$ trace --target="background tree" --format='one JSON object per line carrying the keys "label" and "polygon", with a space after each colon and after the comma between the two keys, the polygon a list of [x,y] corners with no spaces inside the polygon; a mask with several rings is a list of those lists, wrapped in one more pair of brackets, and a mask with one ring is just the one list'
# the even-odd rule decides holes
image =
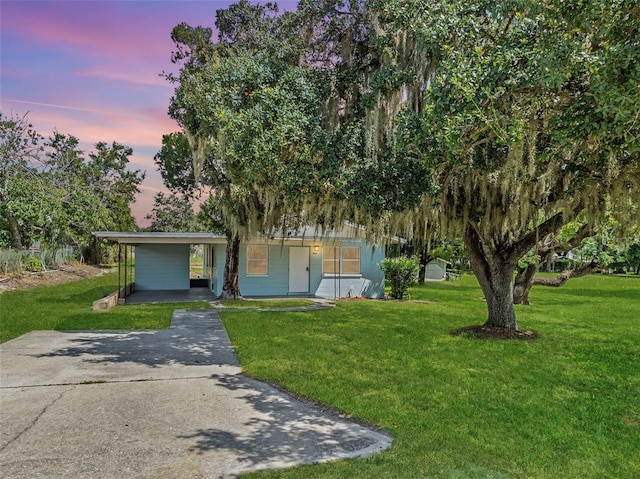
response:
{"label": "background tree", "polygon": [[27,217],[35,218],[39,215],[36,209],[37,201],[27,203],[15,199],[24,195],[29,195],[32,189],[38,190],[36,183],[40,176],[37,167],[42,149],[42,138],[33,128],[27,119],[27,113],[21,116],[13,113],[8,116],[0,113],[0,211],[12,246],[19,249],[29,245],[31,232],[30,223],[20,219]]}
{"label": "background tree", "polygon": [[92,235],[94,230],[135,229],[135,223],[129,207],[144,176],[139,170],[132,171],[128,170],[128,158],[133,153],[131,149],[117,143],[109,145],[101,142],[95,145],[95,151],[86,156],[79,148],[79,140],[75,137],[54,132],[47,140],[34,131],[25,116],[2,117],[0,129],[2,157],[0,167],[2,185],[0,189],[0,210],[5,221],[0,221],[0,228],[5,228],[17,248],[29,246],[37,238],[44,246],[55,247],[72,245],[84,251],[88,260],[94,262],[100,260],[98,246]]}
{"label": "background tree", "polygon": [[101,245],[93,236],[92,232],[98,230],[132,231],[138,229],[129,207],[139,190],[139,186],[145,176],[144,172],[128,169],[129,158],[133,153],[132,149],[116,142],[110,144],[99,142],[95,144],[95,150],[88,154],[88,159],[75,149],[79,142],[75,137],[56,134],[50,140],[48,145],[51,149],[48,174],[51,175],[51,182],[61,194],[59,198],[59,216],[51,221],[58,230],[55,240],[57,244],[73,244],[83,249],[86,261],[98,264],[101,260]]}
{"label": "background tree", "polygon": [[181,132],[176,132],[168,134],[162,136],[162,146],[159,152],[154,156],[154,160],[160,171],[165,186],[173,193],[177,195],[182,195],[187,198],[192,199],[199,196],[202,192],[201,184],[217,184],[217,178],[209,178],[204,176],[213,173],[209,168],[201,173],[200,178],[196,182],[193,166],[193,156],[189,142],[185,134]]}
{"label": "background tree", "polygon": [[[569,279],[579,277],[599,270],[604,271],[609,268],[622,269],[628,268],[627,256],[634,243],[634,236],[631,230],[628,238],[618,238],[617,233],[621,228],[610,218],[596,229],[589,224],[578,220],[564,225],[560,231],[549,235],[539,242],[530,253],[521,259],[514,282],[514,304],[529,304],[528,297],[531,287],[535,285],[552,286],[563,286]],[[558,270],[555,264],[561,264],[562,270],[553,278],[534,276],[541,269],[549,272]]]}
{"label": "background tree", "polygon": [[[519,261],[514,282],[513,294],[514,304],[529,304],[528,296],[531,288],[537,280],[535,276],[542,266],[548,271],[552,271],[554,262],[558,255],[565,254],[579,246],[584,239],[594,234],[593,227],[588,223],[573,221],[565,225],[557,232],[551,233],[537,243],[535,247]],[[557,279],[563,283],[571,277],[577,277],[590,273],[597,267],[597,263],[590,262],[587,264],[583,264],[576,268],[573,261]]]}
{"label": "background tree", "polygon": [[225,234],[225,222],[223,218],[223,213],[221,209],[220,204],[215,194],[210,193],[206,200],[200,204],[200,208],[196,216],[197,221],[202,225],[203,230],[215,233]]}
{"label": "background tree", "polygon": [[628,268],[636,275],[640,275],[640,239],[636,239],[628,248],[625,254],[625,261]]}
{"label": "background tree", "polygon": [[148,229],[149,231],[162,232],[194,232],[203,231],[203,227],[199,224],[190,202],[187,198],[176,195],[169,195],[159,192],[154,196],[154,204],[151,213],[145,217],[151,220],[151,224]]}

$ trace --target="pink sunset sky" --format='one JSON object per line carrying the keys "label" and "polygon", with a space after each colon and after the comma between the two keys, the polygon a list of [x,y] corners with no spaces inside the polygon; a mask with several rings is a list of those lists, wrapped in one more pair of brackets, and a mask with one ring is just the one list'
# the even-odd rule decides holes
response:
{"label": "pink sunset sky", "polygon": [[[0,8],[0,109],[4,114],[29,112],[29,120],[39,133],[47,137],[54,131],[77,136],[85,152],[92,151],[92,145],[100,141],[121,143],[131,147],[134,152],[130,160],[131,168],[146,171],[146,178],[132,210],[140,226],[149,225],[144,217],[151,209],[155,193],[165,189],[152,157],[160,150],[163,135],[180,129],[167,115],[168,103],[174,87],[158,74],[164,71],[177,71],[170,58],[175,46],[169,36],[173,27],[183,21],[191,25],[214,26],[216,10],[235,2],[220,0],[16,0],[1,0]],[[297,1],[278,2],[280,8],[294,9]]]}

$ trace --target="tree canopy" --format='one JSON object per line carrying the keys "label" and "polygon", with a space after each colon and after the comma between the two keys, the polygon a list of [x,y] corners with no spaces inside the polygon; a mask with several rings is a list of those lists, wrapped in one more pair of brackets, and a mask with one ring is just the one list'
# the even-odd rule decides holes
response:
{"label": "tree canopy", "polygon": [[175,93],[169,106],[169,114],[182,126],[183,132],[165,136],[162,149],[156,157],[166,183],[171,187],[187,192],[193,191],[198,181],[210,187],[227,230],[229,245],[226,268],[223,295],[230,297],[240,296],[237,282],[237,246],[240,238],[260,231],[267,232],[285,219],[297,218],[287,213],[301,211],[309,188],[316,186],[324,136],[320,121],[321,92],[324,87],[313,69],[299,67],[294,49],[286,44],[293,36],[294,25],[289,23],[290,15],[277,15],[276,5],[254,6],[242,1],[226,10],[217,11],[218,43],[211,43],[211,29],[182,24],[173,29],[172,37],[178,48],[173,60],[183,65],[178,76],[167,75],[168,80],[176,83]]}
{"label": "tree canopy", "polygon": [[191,203],[187,197],[159,192],[154,196],[154,204],[151,211],[145,218],[152,221],[147,230],[155,232],[190,232],[201,231],[202,229],[197,220]]}

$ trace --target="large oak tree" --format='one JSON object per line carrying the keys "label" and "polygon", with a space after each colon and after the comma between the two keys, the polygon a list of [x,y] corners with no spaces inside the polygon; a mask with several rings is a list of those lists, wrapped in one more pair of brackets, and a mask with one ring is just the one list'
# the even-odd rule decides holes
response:
{"label": "large oak tree", "polygon": [[[624,226],[634,220],[633,200],[638,200],[640,132],[640,64],[635,60],[640,50],[639,7],[632,1],[571,2],[563,1],[420,1],[394,0],[385,2],[316,2],[323,5],[333,3],[333,12],[353,20],[342,36],[349,48],[337,55],[336,71],[351,69],[353,75],[343,75],[334,90],[340,126],[356,125],[362,133],[362,157],[355,170],[377,172],[356,185],[356,191],[371,191],[403,200],[382,205],[386,215],[371,215],[372,221],[381,217],[389,232],[423,238],[461,233],[488,306],[487,325],[517,329],[513,300],[513,273],[521,257],[543,238],[580,215],[594,225],[605,220],[608,204]],[[379,173],[399,165],[410,171],[408,181],[385,184]],[[419,199],[419,207],[402,209],[412,198]]]}
{"label": "large oak tree", "polygon": [[[173,30],[173,38],[178,48],[173,58],[182,64],[179,76],[167,76],[177,84],[168,112],[184,130],[172,140],[175,146],[186,138],[190,147],[191,171],[186,176],[169,172],[170,164],[163,169],[180,183],[200,181],[211,187],[226,226],[228,241],[222,297],[235,298],[241,295],[238,284],[238,252],[241,237],[290,226],[291,212],[300,212],[305,198],[305,191],[317,183],[315,166],[321,161],[323,131],[320,125],[321,90],[324,86],[318,80],[318,73],[312,69],[298,67],[299,55],[291,45],[295,25],[290,23],[290,15],[278,15],[275,6],[260,7],[241,2],[217,13],[218,43],[211,43],[211,29],[180,24]],[[164,152],[157,159],[164,163],[182,164],[185,154],[171,155],[171,148],[164,148]]]}

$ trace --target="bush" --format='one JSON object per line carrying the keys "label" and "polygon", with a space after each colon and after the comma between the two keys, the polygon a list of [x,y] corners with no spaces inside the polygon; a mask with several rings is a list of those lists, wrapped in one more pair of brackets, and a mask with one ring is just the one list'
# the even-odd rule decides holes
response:
{"label": "bush", "polygon": [[32,272],[39,272],[43,271],[44,267],[43,266],[43,262],[38,258],[34,256],[31,256],[27,261],[26,266],[26,270]]}
{"label": "bush", "polygon": [[417,279],[420,265],[418,259],[414,257],[404,257],[388,258],[381,261],[378,266],[384,273],[386,280],[390,282],[391,286],[391,291],[390,295],[392,299],[402,299],[407,295],[407,291],[409,287],[417,283]]}

